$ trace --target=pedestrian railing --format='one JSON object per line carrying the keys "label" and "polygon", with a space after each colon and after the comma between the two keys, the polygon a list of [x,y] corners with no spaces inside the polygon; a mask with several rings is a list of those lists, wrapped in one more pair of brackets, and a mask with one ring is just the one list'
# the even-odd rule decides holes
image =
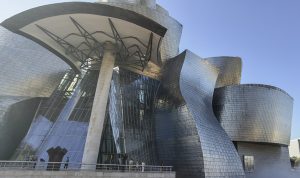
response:
{"label": "pedestrian railing", "polygon": [[0,161],[0,171],[3,170],[37,170],[58,171],[78,171],[82,170],[87,171],[101,171],[122,172],[172,172],[172,166],[165,166],[143,165],[131,165],[109,164],[84,164],[80,163],[64,162],[47,162],[27,161]]}

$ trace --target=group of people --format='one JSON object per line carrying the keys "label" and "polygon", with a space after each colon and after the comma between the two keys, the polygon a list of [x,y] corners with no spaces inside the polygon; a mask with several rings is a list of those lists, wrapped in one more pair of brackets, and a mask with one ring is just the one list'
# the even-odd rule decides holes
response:
{"label": "group of people", "polygon": [[129,171],[133,170],[140,171],[144,172],[145,170],[145,162],[141,162],[141,166],[139,163],[139,161],[136,161],[136,163],[134,167],[134,162],[131,158],[131,160],[129,160],[129,165],[128,165],[129,167]]}
{"label": "group of people", "polygon": [[[108,155],[106,161],[104,161],[105,166],[104,167],[108,169],[115,169],[112,167],[106,166],[109,164],[117,164],[121,165],[117,167],[120,167],[123,171],[127,170],[132,171],[140,171],[144,172],[145,170],[146,165],[145,162],[142,161],[141,164],[138,160],[136,161],[132,160],[134,159],[129,159],[129,162],[128,159],[128,155],[126,154],[119,154],[117,157],[117,159],[115,159],[114,155]],[[100,165],[99,168],[101,167]]]}
{"label": "group of people", "polygon": [[[123,167],[125,171],[125,167],[126,168],[130,171],[139,171],[144,172],[145,170],[146,165],[145,162],[142,161],[141,163],[138,161],[133,161],[131,158],[128,162],[127,159],[128,158],[125,154],[125,156],[121,156],[121,160],[120,161],[121,165],[125,165]],[[38,160],[36,156],[27,156],[26,158],[25,156],[25,161],[27,161],[31,163],[32,164],[30,164],[32,168],[35,168]],[[69,158],[68,156],[64,162],[64,167],[63,167],[65,170],[68,169],[69,165]],[[111,164],[112,162],[112,155],[111,157],[110,155],[109,160],[105,161],[105,164]],[[40,159],[40,163],[42,164],[46,162],[45,161],[44,159]],[[49,166],[50,165],[47,165],[47,170]],[[56,164],[58,163],[54,163],[52,164]],[[60,168],[60,163],[59,166]],[[48,164],[50,164],[49,162]]]}
{"label": "group of people", "polygon": [[25,161],[28,162],[28,166],[29,164],[31,168],[32,166],[33,170],[36,166],[37,162],[37,157],[33,155],[29,156],[27,156],[25,157]]}

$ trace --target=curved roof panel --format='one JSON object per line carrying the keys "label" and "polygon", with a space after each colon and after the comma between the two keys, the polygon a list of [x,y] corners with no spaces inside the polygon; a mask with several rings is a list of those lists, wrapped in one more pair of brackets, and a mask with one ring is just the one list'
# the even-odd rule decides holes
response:
{"label": "curved roof panel", "polygon": [[[126,47],[130,56],[138,56],[136,52],[140,52],[143,58],[150,49],[149,60],[156,65],[159,59],[158,50],[160,45],[161,39],[165,34],[167,30],[166,28],[146,17],[129,10],[98,3],[74,2],[62,3],[46,5],[28,10],[14,16],[1,23],[1,25],[9,30],[27,37],[47,48],[67,62],[72,68],[78,71],[82,62],[79,58],[93,58],[98,47],[96,44],[87,45],[92,41],[96,41],[100,43],[108,41],[122,40],[122,44]],[[138,66],[139,61],[135,62]],[[146,59],[140,59],[141,62]]]}

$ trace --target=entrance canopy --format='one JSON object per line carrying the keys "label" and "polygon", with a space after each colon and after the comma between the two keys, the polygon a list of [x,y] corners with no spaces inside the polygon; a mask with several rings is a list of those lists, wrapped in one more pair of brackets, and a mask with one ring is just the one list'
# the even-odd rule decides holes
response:
{"label": "entrance canopy", "polygon": [[47,5],[31,9],[16,15],[2,22],[1,25],[11,31],[24,36],[38,43],[54,53],[68,63],[75,71],[79,72],[82,67],[89,65],[95,61],[101,61],[103,49],[102,43],[109,41],[115,44],[118,54],[117,64],[125,67],[143,71],[150,62],[152,67],[160,63],[160,57],[159,50],[161,41],[168,29],[142,15],[138,14],[134,12],[117,7],[97,3],[75,2],[62,3]]}

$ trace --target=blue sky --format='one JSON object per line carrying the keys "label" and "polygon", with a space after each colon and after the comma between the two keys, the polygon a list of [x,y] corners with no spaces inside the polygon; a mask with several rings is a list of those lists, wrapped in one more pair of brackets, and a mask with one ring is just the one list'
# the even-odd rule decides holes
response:
{"label": "blue sky", "polygon": [[225,55],[241,57],[243,61],[242,78],[242,83],[259,83],[273,85],[278,87],[288,92],[294,99],[294,109],[292,127],[292,138],[300,138],[300,39],[300,0],[213,0],[195,0],[182,1],[178,1],[162,0],[158,0],[159,4],[168,9],[171,15],[184,25],[180,49],[189,49],[202,57],[219,56]]}
{"label": "blue sky", "polygon": [[[257,83],[273,85],[278,87],[288,92],[294,99],[294,108],[292,132],[292,138],[300,138],[300,37],[300,0],[198,0],[189,0],[185,1],[175,0],[158,0],[158,3],[168,10],[173,17],[183,24],[184,28],[180,48],[180,52],[187,48],[202,57],[221,56],[240,56],[243,60],[242,83]],[[24,1],[11,0],[7,1],[1,0],[0,13],[0,21],[1,21],[21,11],[40,5],[65,1],[59,0],[46,0]]]}

